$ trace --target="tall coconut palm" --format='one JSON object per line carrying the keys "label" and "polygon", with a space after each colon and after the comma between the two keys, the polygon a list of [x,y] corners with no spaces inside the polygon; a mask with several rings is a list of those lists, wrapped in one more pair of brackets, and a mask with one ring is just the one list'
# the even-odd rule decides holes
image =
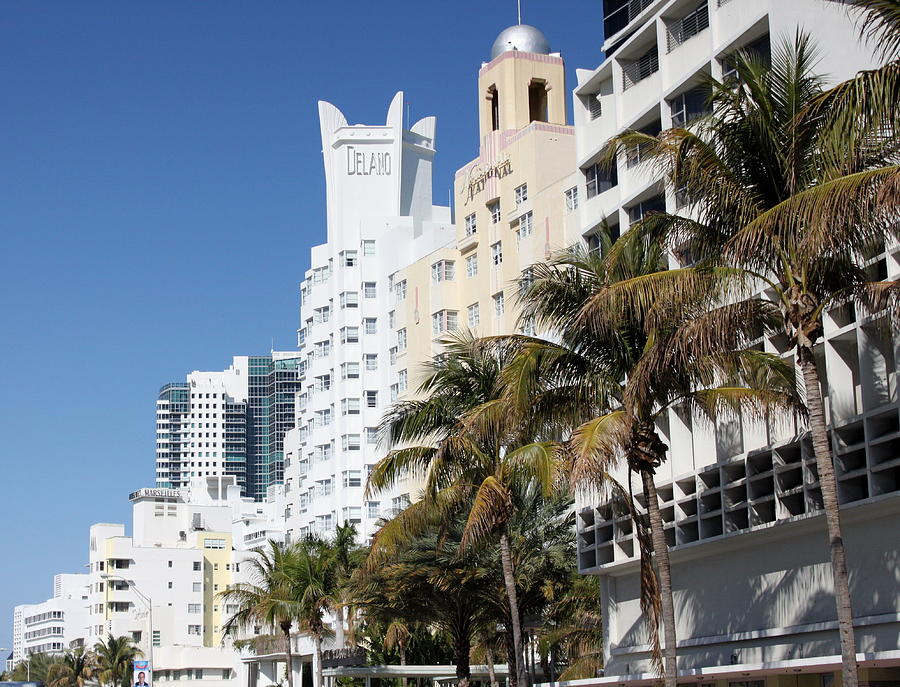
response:
{"label": "tall coconut palm", "polygon": [[101,683],[110,687],[130,687],[132,675],[132,662],[143,654],[133,643],[132,638],[125,636],[115,637],[110,634],[106,639],[99,642],[95,645],[94,652],[96,659],[96,671]]}
{"label": "tall coconut palm", "polygon": [[322,650],[323,640],[332,633],[325,621],[325,615],[335,610],[339,604],[338,588],[339,580],[334,552],[329,544],[320,540],[310,538],[296,544],[288,568],[288,575],[294,584],[297,614],[301,630],[307,633],[313,638],[316,655],[316,671],[314,677],[314,687],[321,687],[324,683],[322,669]]}
{"label": "tall coconut palm", "polygon": [[334,538],[330,545],[330,549],[334,558],[334,567],[337,601],[334,608],[336,629],[338,645],[344,645],[344,620],[346,615],[348,640],[351,644],[355,644],[355,610],[349,600],[349,585],[353,572],[360,566],[365,556],[365,551],[357,545],[356,539],[357,535],[356,527],[352,523],[346,522],[337,526]]}
{"label": "tall coconut palm", "polygon": [[579,488],[598,483],[623,457],[629,470],[639,475],[649,524],[648,538],[642,517],[635,518],[642,563],[642,608],[647,619],[657,669],[659,653],[658,625],[661,617],[665,640],[664,678],[668,687],[674,687],[676,678],[676,631],[670,565],[654,475],[665,460],[668,448],[657,430],[656,420],[671,408],[686,408],[713,418],[719,413],[760,413],[773,404],[788,403],[794,386],[791,371],[780,359],[747,347],[772,312],[761,300],[729,302],[740,275],[729,269],[662,269],[665,255],[662,246],[654,240],[622,240],[614,247],[606,235],[602,251],[592,252],[578,245],[554,255],[549,262],[533,265],[535,281],[520,295],[523,317],[533,318],[556,334],[556,342],[521,337],[520,354],[505,374],[517,407],[527,408],[550,423],[577,423],[571,442],[576,451],[571,480]]}
{"label": "tall coconut palm", "polygon": [[80,646],[73,649],[67,649],[62,657],[62,662],[51,666],[47,673],[46,683],[48,687],[83,687],[93,676],[96,658],[92,652]]}
{"label": "tall coconut palm", "polygon": [[897,235],[900,169],[896,146],[884,145],[891,136],[891,120],[882,114],[877,125],[861,115],[860,128],[851,135],[835,136],[832,115],[822,109],[822,79],[813,73],[817,52],[800,32],[794,39],[775,45],[770,66],[741,53],[734,59],[739,79],[731,83],[710,82],[713,113],[692,130],[674,129],[653,137],[628,131],[613,143],[620,149],[642,143],[651,164],[690,201],[690,212],[684,216],[661,213],[641,223],[637,230],[647,236],[665,236],[672,248],[686,246],[706,264],[737,266],[745,271],[781,311],[777,328],[793,345],[800,372],[825,513],[837,609],[845,686],[856,687],[858,681],[850,595],[837,490],[815,348],[822,337],[822,315],[826,310],[849,300],[874,313],[899,290],[897,282],[872,282],[865,262],[889,238]]}
{"label": "tall coconut palm", "polygon": [[297,582],[292,576],[298,554],[296,548],[270,539],[267,548],[260,547],[253,550],[255,556],[243,564],[248,567],[250,582],[234,584],[217,595],[223,602],[236,604],[237,610],[227,619],[223,628],[225,634],[233,635],[253,627],[264,627],[273,634],[281,633],[286,659],[286,674],[288,687],[293,687],[293,657],[291,641],[291,632],[297,625],[301,616],[302,607]]}
{"label": "tall coconut palm", "polygon": [[548,494],[557,482],[560,468],[553,442],[536,440],[529,430],[530,413],[513,414],[505,399],[501,375],[513,352],[484,343],[465,332],[446,338],[443,353],[427,363],[428,376],[419,389],[422,399],[398,402],[390,409],[383,422],[384,431],[394,449],[373,468],[367,487],[370,491],[389,487],[399,479],[409,475],[424,477],[424,499],[390,521],[373,541],[372,550],[376,555],[393,549],[400,538],[422,531],[427,519],[422,517],[437,509],[448,513],[462,506],[467,509],[467,519],[461,542],[464,549],[493,535],[498,536],[505,588],[513,632],[515,676],[519,687],[527,687],[513,557],[506,526],[516,509],[514,494],[516,484],[534,481]]}

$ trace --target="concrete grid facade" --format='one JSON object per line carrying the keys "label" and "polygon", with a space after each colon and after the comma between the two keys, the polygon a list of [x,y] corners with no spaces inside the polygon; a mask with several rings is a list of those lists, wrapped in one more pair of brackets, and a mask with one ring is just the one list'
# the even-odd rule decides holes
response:
{"label": "concrete grid facade", "polygon": [[[815,463],[804,427],[793,418],[773,417],[762,423],[744,419],[716,426],[686,411],[673,410],[658,425],[670,455],[656,476],[672,559],[681,671],[692,679],[731,680],[823,680],[839,669],[840,657],[822,503]],[[619,234],[650,210],[690,211],[640,163],[639,151],[620,157],[615,174],[599,172],[595,162],[608,138],[628,128],[652,132],[687,123],[704,110],[697,88],[705,74],[722,79],[728,56],[741,47],[767,56],[779,40],[790,39],[801,25],[824,50],[817,68],[832,84],[874,64],[871,54],[858,43],[845,7],[825,0],[706,0],[606,1],[607,58],[595,71],[580,70],[574,96],[580,202],[580,233],[588,240],[605,223]],[[900,559],[900,424],[897,387],[898,344],[884,325],[884,317],[843,306],[825,313],[825,334],[817,352],[826,374],[825,403],[831,426],[843,518],[863,681],[897,680],[888,667],[900,664],[897,640],[900,623],[896,573]],[[650,681],[647,637],[639,607],[638,553],[629,520],[614,515],[606,504],[581,503],[578,519],[579,569],[601,577],[607,678],[588,683]],[[900,245],[887,245],[869,260],[873,277],[896,279],[900,274]],[[792,359],[792,348],[782,336],[761,340],[764,349]],[[673,255],[671,265],[688,264],[690,255]]]}

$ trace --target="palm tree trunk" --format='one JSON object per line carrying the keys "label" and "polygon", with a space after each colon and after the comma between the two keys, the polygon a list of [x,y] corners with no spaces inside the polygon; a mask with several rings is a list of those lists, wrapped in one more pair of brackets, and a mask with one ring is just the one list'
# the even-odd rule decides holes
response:
{"label": "palm tree trunk", "polygon": [[500,537],[501,556],[504,580],[509,604],[514,646],[517,683],[518,687],[527,687],[528,682],[524,666],[523,648],[522,641],[520,619],[512,560],[508,536],[504,530]]}
{"label": "palm tree trunk", "polygon": [[470,640],[468,632],[459,632],[454,638],[454,658],[456,670],[457,683],[457,687],[469,687],[471,675],[470,660]]}
{"label": "palm tree trunk", "polygon": [[812,348],[798,345],[798,357],[804,383],[813,449],[816,461],[829,541],[835,599],[837,608],[838,625],[842,656],[843,687],[858,687],[858,677],[852,609],[837,490],[836,479],[827,430],[819,377],[816,368]]}
{"label": "palm tree trunk", "polygon": [[343,607],[339,604],[337,604],[334,610],[335,620],[335,625],[336,643],[338,648],[343,648],[345,644],[344,617]]}
{"label": "palm tree trunk", "polygon": [[322,639],[320,635],[316,634],[314,638],[316,657],[316,669],[314,679],[315,683],[314,687],[323,687],[323,677],[322,654]]}
{"label": "palm tree trunk", "polygon": [[677,677],[676,638],[676,628],[669,556],[653,473],[648,469],[642,469],[640,473],[642,478],[643,489],[649,517],[654,556],[658,575],[662,621],[664,632],[664,683],[666,687],[676,687]]}
{"label": "palm tree trunk", "polygon": [[491,687],[498,687],[494,664],[494,656],[492,648],[488,640],[485,649],[486,653],[487,667]]}
{"label": "palm tree trunk", "polygon": [[286,671],[287,683],[288,687],[293,687],[293,659],[290,632],[290,625],[286,628],[282,626],[285,642],[285,651],[287,668]]}
{"label": "palm tree trunk", "polygon": [[[404,643],[400,642],[398,647],[400,662],[401,667],[406,665],[406,653]],[[402,687],[407,687],[408,682],[406,676],[401,679]]]}

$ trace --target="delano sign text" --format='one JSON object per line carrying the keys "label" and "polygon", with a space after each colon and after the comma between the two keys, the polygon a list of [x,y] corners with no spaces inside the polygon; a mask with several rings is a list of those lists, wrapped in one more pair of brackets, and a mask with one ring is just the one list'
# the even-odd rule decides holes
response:
{"label": "delano sign text", "polygon": [[353,146],[347,146],[347,174],[350,176],[356,175],[361,176],[369,176],[373,175],[384,176],[391,174],[391,152],[371,152],[359,151]]}

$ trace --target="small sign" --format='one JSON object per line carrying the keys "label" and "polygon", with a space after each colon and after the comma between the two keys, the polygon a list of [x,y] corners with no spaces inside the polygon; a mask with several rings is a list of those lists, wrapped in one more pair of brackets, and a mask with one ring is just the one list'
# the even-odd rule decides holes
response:
{"label": "small sign", "polygon": [[152,683],[152,676],[151,665],[148,660],[133,660],[133,681],[134,687],[149,687]]}
{"label": "small sign", "polygon": [[346,648],[342,649],[328,650],[323,652],[322,661],[323,668],[343,667],[354,666],[363,666],[367,665],[366,654],[365,650],[361,648]]}

